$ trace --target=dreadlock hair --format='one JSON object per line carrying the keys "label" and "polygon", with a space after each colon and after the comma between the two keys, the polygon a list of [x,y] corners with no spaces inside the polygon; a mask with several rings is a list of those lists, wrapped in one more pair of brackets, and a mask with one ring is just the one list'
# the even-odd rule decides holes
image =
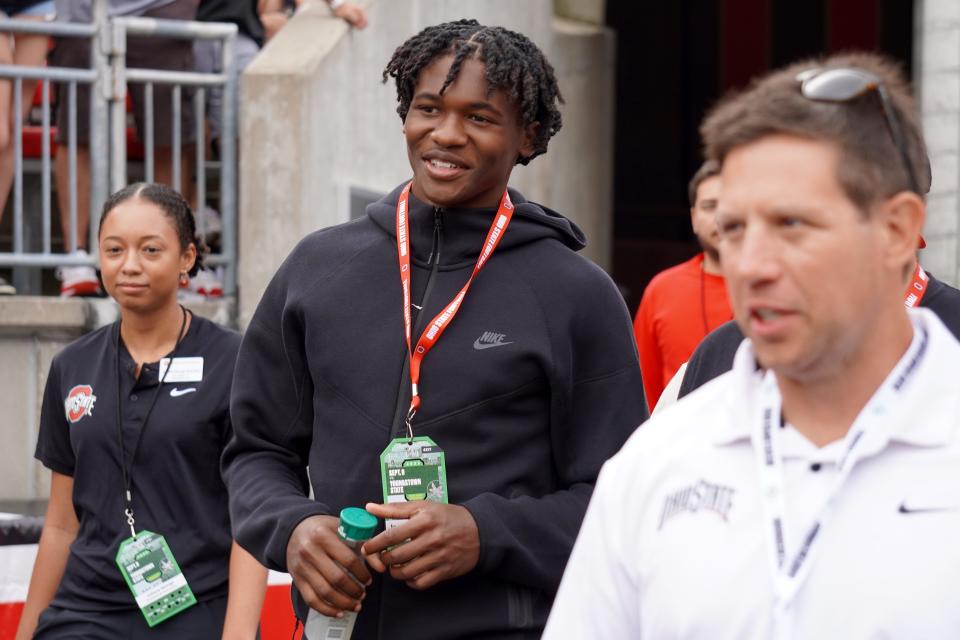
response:
{"label": "dreadlock hair", "polygon": [[193,243],[197,250],[195,262],[187,275],[194,277],[204,265],[204,260],[209,250],[203,239],[197,236],[195,219],[189,203],[179,192],[169,186],[157,183],[145,183],[141,182],[128,185],[110,195],[103,205],[100,221],[100,229],[102,233],[104,221],[114,208],[126,201],[139,199],[150,203],[160,208],[169,219],[176,232],[181,250],[185,250]]}
{"label": "dreadlock hair", "polygon": [[398,104],[397,111],[402,121],[406,118],[421,71],[435,60],[449,54],[455,56],[441,90],[441,95],[457,77],[464,60],[474,57],[484,64],[489,93],[496,89],[502,89],[513,103],[519,105],[523,126],[536,123],[540,125],[533,142],[534,152],[528,157],[518,157],[517,163],[526,165],[536,156],[546,152],[549,139],[560,130],[563,122],[556,103],[563,103],[553,68],[540,49],[524,35],[501,27],[482,26],[475,20],[464,19],[428,27],[409,39],[397,48],[382,75],[383,83],[393,76],[396,81]]}

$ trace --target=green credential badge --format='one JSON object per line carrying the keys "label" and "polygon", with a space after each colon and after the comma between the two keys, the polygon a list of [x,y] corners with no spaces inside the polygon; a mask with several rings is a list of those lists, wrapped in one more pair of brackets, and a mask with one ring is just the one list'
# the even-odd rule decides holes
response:
{"label": "green credential badge", "polygon": [[[445,457],[443,452],[432,439],[426,436],[419,436],[412,439],[405,437],[394,439],[383,452],[380,457],[384,503],[390,504],[425,500],[447,504],[448,498]],[[402,523],[406,520],[388,520],[385,521],[387,530]]]}
{"label": "green credential badge", "polygon": [[122,542],[116,557],[117,565],[149,626],[153,627],[194,605],[197,601],[163,536],[149,531],[144,530]]}

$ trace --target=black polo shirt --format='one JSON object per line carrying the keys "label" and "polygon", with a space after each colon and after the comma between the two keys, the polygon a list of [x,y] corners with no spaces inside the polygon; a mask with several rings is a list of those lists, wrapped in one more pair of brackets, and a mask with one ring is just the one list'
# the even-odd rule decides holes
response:
{"label": "black polo shirt", "polygon": [[[204,358],[201,381],[166,382],[159,388],[159,363],[144,364],[139,379],[134,377],[135,363],[121,341],[120,391],[127,462],[149,404],[160,390],[139,446],[132,472],[133,505],[138,533],[143,528],[164,535],[198,601],[226,596],[231,535],[226,489],[218,469],[221,451],[232,434],[229,416],[229,397],[233,370],[240,342],[240,335],[195,315],[175,355],[182,357]],[[118,381],[115,343],[117,323],[92,332],[67,346],[52,362],[45,390],[35,457],[50,469],[74,478],[73,502],[81,527],[71,547],[64,575],[52,604],[66,609],[95,610],[136,609],[135,602],[114,561],[120,542],[131,535],[124,514],[125,504],[117,426]]]}

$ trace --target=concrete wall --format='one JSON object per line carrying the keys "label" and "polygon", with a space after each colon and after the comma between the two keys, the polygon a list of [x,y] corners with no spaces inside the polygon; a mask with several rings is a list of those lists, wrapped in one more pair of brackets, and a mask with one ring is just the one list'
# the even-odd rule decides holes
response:
{"label": "concrete wall", "polygon": [[30,500],[47,497],[49,490],[49,473],[32,459],[37,438],[42,394],[51,360],[62,347],[85,331],[90,321],[90,308],[81,300],[53,300],[36,297],[18,296],[0,300],[0,417],[0,439],[4,445],[0,449],[0,500]]}
{"label": "concrete wall", "polygon": [[348,220],[350,186],[384,193],[411,176],[393,86],[380,83],[381,72],[395,48],[411,35],[429,24],[466,17],[524,32],[542,48],[555,65],[566,100],[563,131],[551,142],[549,154],[515,170],[511,183],[529,198],[565,213],[583,227],[591,243],[586,255],[609,268],[611,238],[614,39],[610,30],[584,23],[553,19],[553,0],[523,0],[521,12],[517,0],[367,0],[372,26],[357,32],[330,16],[323,6],[313,6],[298,14],[247,69],[242,79],[239,322],[245,327],[271,275],[300,238],[313,230]]}
{"label": "concrete wall", "polygon": [[960,281],[960,244],[958,238],[960,215],[960,201],[958,197],[960,182],[960,83],[960,3],[955,0],[920,0],[917,4],[916,22],[917,62],[915,69],[926,141],[928,145],[933,179],[928,201],[928,216],[924,231],[928,246],[921,255],[923,265],[939,278],[956,286]]}

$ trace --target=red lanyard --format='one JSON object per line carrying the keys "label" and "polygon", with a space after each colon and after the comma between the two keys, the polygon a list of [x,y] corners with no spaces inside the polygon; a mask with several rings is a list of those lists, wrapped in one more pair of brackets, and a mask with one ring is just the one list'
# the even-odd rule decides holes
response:
{"label": "red lanyard", "polygon": [[412,336],[411,305],[410,295],[411,287],[409,231],[409,193],[413,182],[409,182],[404,188],[398,200],[396,214],[396,227],[397,247],[403,296],[403,311],[405,335],[410,360],[411,400],[406,420],[407,435],[413,438],[411,421],[421,404],[418,387],[422,362],[428,351],[436,344],[440,336],[456,315],[474,279],[498,246],[512,218],[514,208],[508,194],[505,190],[472,273],[470,277],[458,293],[430,323],[420,337],[414,350],[411,341]]}
{"label": "red lanyard", "polygon": [[905,295],[904,303],[907,308],[912,308],[919,305],[925,293],[929,283],[929,278],[921,267],[919,263],[916,264],[911,284],[908,289]]}

